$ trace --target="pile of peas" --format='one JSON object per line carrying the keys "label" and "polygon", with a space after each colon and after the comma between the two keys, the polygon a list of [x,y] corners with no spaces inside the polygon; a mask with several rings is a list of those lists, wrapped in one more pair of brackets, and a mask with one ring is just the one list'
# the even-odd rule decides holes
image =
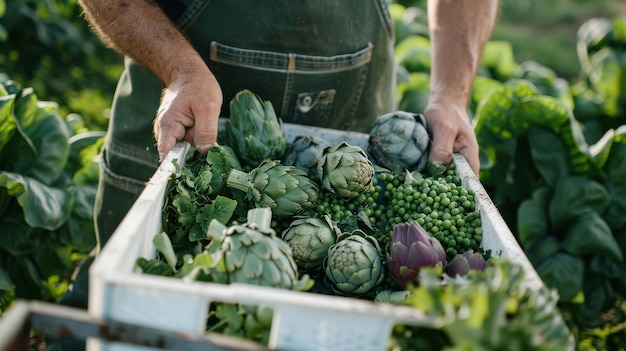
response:
{"label": "pile of peas", "polygon": [[336,199],[330,193],[322,192],[316,211],[320,213],[327,213],[338,223],[363,210],[375,231],[375,237],[385,251],[390,243],[392,230],[396,224],[416,221],[432,236],[438,239],[446,250],[448,261],[457,254],[472,249],[479,252],[482,239],[481,219],[476,207],[473,190],[463,188],[459,178],[453,169],[449,169],[435,177],[426,177],[406,184],[404,174],[384,173],[377,173],[368,189],[350,201]]}

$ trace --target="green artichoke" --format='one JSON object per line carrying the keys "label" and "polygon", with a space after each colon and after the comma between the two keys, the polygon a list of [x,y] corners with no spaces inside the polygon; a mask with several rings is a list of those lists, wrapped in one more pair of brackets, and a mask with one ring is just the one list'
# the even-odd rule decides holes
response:
{"label": "green artichoke", "polygon": [[321,267],[324,259],[327,257],[328,250],[336,241],[341,232],[335,222],[331,219],[329,215],[325,214],[320,218],[316,217],[300,218],[294,220],[282,234],[282,238],[288,243],[292,250],[294,259],[297,265],[304,270],[313,270]]}
{"label": "green artichoke", "polygon": [[244,191],[248,200],[256,207],[270,207],[276,217],[283,217],[296,215],[315,206],[318,199],[319,189],[316,183],[304,172],[292,166],[283,165],[273,160],[265,160],[249,173],[235,169],[232,169],[227,179],[227,186]]}
{"label": "green artichoke", "polygon": [[393,228],[391,241],[387,258],[388,268],[390,274],[395,281],[402,287],[415,282],[419,276],[419,272],[422,267],[431,267],[437,265],[445,266],[446,262],[446,252],[437,238],[431,237],[417,221],[407,223],[399,223]]}
{"label": "green artichoke", "polygon": [[299,273],[289,245],[277,236],[274,230],[269,226],[272,219],[272,211],[266,207],[251,209],[248,213],[247,222],[241,225],[234,225],[227,227],[216,221],[212,221],[208,231],[212,233],[218,232],[217,236],[211,233],[212,239],[207,250],[219,257],[220,263],[215,266],[220,272],[214,275],[221,278],[216,281],[224,283],[245,283],[280,288],[303,290],[310,288],[311,284],[307,274],[299,280]]}
{"label": "green artichoke", "polygon": [[318,164],[317,172],[323,186],[328,191],[344,199],[350,199],[356,197],[367,189],[371,184],[374,172],[373,165],[365,152],[361,147],[344,142],[341,142],[331,147],[325,149]]}
{"label": "green artichoke", "polygon": [[221,193],[226,185],[226,179],[231,169],[235,168],[241,170],[241,166],[231,147],[223,145],[215,145],[209,151],[206,156],[195,156],[193,157],[204,158],[205,162],[194,162],[186,167],[182,167],[182,172],[191,172],[196,175],[194,178],[188,177],[187,183],[194,182],[196,193],[207,195],[215,195]]}
{"label": "green artichoke", "polygon": [[392,170],[397,167],[414,171],[419,171],[424,168],[428,160],[428,154],[430,146],[430,141],[428,132],[426,128],[426,121],[424,115],[401,111],[396,111],[379,116],[371,127],[368,145],[368,150],[374,162],[381,166]]}
{"label": "green artichoke", "polygon": [[262,161],[268,159],[282,159],[286,149],[286,141],[282,121],[276,114],[270,101],[264,101],[257,95],[248,90],[242,90],[230,101],[230,115],[225,124],[225,128],[229,138],[228,142],[243,163],[251,167],[255,167]]}
{"label": "green artichoke", "polygon": [[224,179],[220,177],[219,173],[210,164],[206,164],[199,170],[198,175],[195,180],[196,191],[200,194],[211,195],[217,194],[221,192],[225,185]]}
{"label": "green artichoke", "polygon": [[380,246],[375,238],[367,235],[362,231],[357,229],[349,233],[345,233],[341,235],[336,244],[332,245],[328,251],[328,255],[323,264],[326,279],[329,281],[334,291],[338,294],[353,296],[366,295],[374,292],[376,287],[384,280],[384,274],[385,270],[382,261],[382,252]]}
{"label": "green artichoke", "polygon": [[310,136],[297,136],[294,140],[288,147],[282,160],[282,164],[293,166],[304,171],[312,177],[317,176],[317,166],[321,158],[325,148],[331,146],[323,139],[316,136]]}

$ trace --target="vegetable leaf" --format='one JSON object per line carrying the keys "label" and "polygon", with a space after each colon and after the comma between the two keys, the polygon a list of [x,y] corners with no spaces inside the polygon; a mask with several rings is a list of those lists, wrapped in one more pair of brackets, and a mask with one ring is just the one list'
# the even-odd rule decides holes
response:
{"label": "vegetable leaf", "polygon": [[8,273],[4,268],[0,266],[0,291],[9,291],[13,290],[13,282],[12,282]]}
{"label": "vegetable leaf", "polygon": [[540,127],[530,127],[528,133],[530,148],[535,165],[544,180],[550,185],[554,185],[559,179],[564,177],[570,173],[572,169],[572,165],[569,161],[568,152],[561,138],[552,132]]}
{"label": "vegetable leaf", "polygon": [[605,219],[611,228],[615,229],[623,227],[626,223],[626,188],[626,126],[622,126],[615,131],[612,147],[606,163],[604,167],[604,171],[607,178],[605,184],[607,190],[611,196],[611,202],[604,216]]}
{"label": "vegetable leaf", "polygon": [[564,239],[561,244],[564,249],[574,255],[581,256],[594,254],[601,255],[605,255],[617,261],[622,262],[623,258],[620,248],[614,238],[610,228],[602,218],[595,212],[589,212],[580,216],[576,220],[570,227]]}
{"label": "vegetable leaf", "polygon": [[584,302],[574,306],[575,318],[581,325],[589,327],[597,327],[603,324],[601,317],[603,312],[614,306],[615,300],[615,293],[610,282],[604,277],[588,270],[585,273],[584,298]]}
{"label": "vegetable leaf", "polygon": [[143,273],[148,274],[163,276],[173,276],[174,272],[170,265],[165,262],[160,260],[154,259],[149,260],[142,257],[137,259],[136,265],[141,269]]}
{"label": "vegetable leaf", "polygon": [[420,283],[418,287],[409,289],[411,295],[404,302],[431,316],[443,316],[441,329],[446,333],[452,343],[445,350],[488,350],[509,349],[511,344],[524,350],[571,350],[574,340],[557,309],[558,296],[554,291],[544,288],[535,291],[522,286],[524,270],[508,261],[492,258],[484,272],[472,271],[466,276],[453,278],[446,275],[441,276],[436,269],[428,268],[420,271]]}
{"label": "vegetable leaf", "polygon": [[16,99],[14,110],[14,115],[17,122],[17,132],[3,150],[2,158],[8,160],[3,167],[7,170],[15,172],[25,176],[32,177],[45,184],[49,185],[59,177],[63,170],[69,156],[69,132],[65,123],[56,113],[57,108],[56,104],[36,100],[36,96],[29,87],[23,91],[21,96]]}
{"label": "vegetable leaf", "polygon": [[526,97],[525,100],[516,106],[514,120],[518,121],[517,126],[517,132],[525,131],[531,126],[539,126],[550,130],[561,137],[568,150],[574,170],[578,174],[590,174],[596,167],[590,154],[589,148],[578,122],[575,119],[570,109],[561,101],[556,98],[543,95]]}
{"label": "vegetable leaf", "polygon": [[581,258],[572,256],[565,253],[557,253],[535,266],[539,274],[546,285],[559,291],[561,303],[575,300],[582,291],[584,279],[583,279],[585,263]]}
{"label": "vegetable leaf", "polygon": [[17,256],[24,255],[32,253],[40,242],[39,237],[35,234],[34,229],[28,226],[24,219],[17,216],[7,217],[0,218],[0,249],[12,255]]}
{"label": "vegetable leaf", "polygon": [[511,80],[501,86],[493,89],[478,105],[475,116],[475,131],[480,144],[481,169],[489,169],[498,164],[501,159],[503,164],[507,164],[509,160],[514,158],[516,146],[515,138],[526,131],[516,125],[515,109],[523,98],[539,94],[536,88],[526,80]]}
{"label": "vegetable leaf", "polygon": [[563,179],[557,183],[549,209],[551,222],[555,230],[559,231],[568,229],[575,220],[582,215],[588,212],[592,212],[603,213],[610,203],[611,198],[605,187],[590,178],[571,176]]}
{"label": "vegetable leaf", "polygon": [[539,239],[548,234],[548,220],[547,211],[550,192],[550,187],[541,187],[533,191],[532,197],[522,202],[518,208],[518,226],[517,235],[521,245],[527,250],[533,246]]}
{"label": "vegetable leaf", "polygon": [[74,204],[74,200],[70,192],[64,189],[50,187],[33,178],[25,177],[20,174],[0,171],[0,187],[4,187],[8,190],[8,195],[15,197],[24,211],[24,217],[29,226],[36,228],[41,228],[49,230],[54,230],[58,228],[68,219]]}
{"label": "vegetable leaf", "polygon": [[539,265],[543,261],[556,254],[560,251],[560,241],[553,235],[548,235],[538,239],[530,248],[526,249],[527,255],[529,259],[533,264],[535,266]]}
{"label": "vegetable leaf", "polygon": [[155,247],[164,257],[166,261],[173,271],[176,271],[177,260],[177,256],[168,235],[162,232],[158,234],[153,238],[153,243]]}
{"label": "vegetable leaf", "polygon": [[590,151],[595,163],[599,168],[603,168],[606,164],[608,158],[610,154],[611,148],[613,144],[613,140],[615,136],[615,132],[613,129],[609,129],[597,142],[590,147]]}
{"label": "vegetable leaf", "polygon": [[16,123],[11,113],[14,103],[15,99],[15,95],[7,95],[0,97],[0,154],[4,147],[8,144],[15,132],[16,128]]}
{"label": "vegetable leaf", "polygon": [[224,196],[218,195],[212,203],[204,206],[199,212],[197,216],[196,221],[200,223],[201,233],[195,232],[190,233],[189,240],[194,241],[205,239],[209,239],[206,234],[209,229],[210,222],[214,219],[225,225],[228,224],[232,216],[237,205],[237,201]]}

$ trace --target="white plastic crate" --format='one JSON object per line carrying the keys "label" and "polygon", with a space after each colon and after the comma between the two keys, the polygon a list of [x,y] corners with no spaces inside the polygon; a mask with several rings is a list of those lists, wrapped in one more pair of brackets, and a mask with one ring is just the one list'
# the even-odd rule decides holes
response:
{"label": "white plastic crate", "polygon": [[157,347],[161,349],[193,351],[256,351],[262,349],[258,344],[251,341],[243,341],[239,338],[219,334],[207,335],[193,335],[150,327],[143,325],[135,325],[119,321],[105,320],[91,315],[83,309],[65,306],[54,303],[32,300],[18,300],[0,316],[0,351],[27,351],[38,349],[40,345],[32,345],[34,332],[38,335],[36,343],[44,342],[38,338],[43,334],[46,338],[47,346],[55,349],[60,347],[61,339],[77,342],[89,338],[107,341],[115,340],[128,346],[133,345],[137,347]]}
{"label": "white plastic crate", "polygon": [[[190,147],[185,143],[178,143],[165,159],[98,257],[90,270],[89,312],[95,316],[162,329],[199,335],[205,334],[207,313],[211,302],[226,302],[270,306],[274,312],[268,348],[284,350],[385,350],[394,325],[400,324],[430,326],[438,324],[437,318],[424,316],[417,310],[407,306],[395,306],[350,298],[240,284],[227,285],[201,282],[184,281],[180,279],[148,275],[137,272],[134,264],[139,257],[154,258],[156,251],[151,240],[160,230],[162,205],[168,179],[174,170],[173,160],[183,160]],[[477,208],[481,213],[483,236],[481,246],[496,255],[507,258],[523,267],[526,273],[526,283],[532,288],[541,288],[543,283],[483,187],[463,157],[454,155],[456,168],[465,188],[474,190]],[[317,135],[331,144],[344,141],[367,149],[368,134],[304,126],[286,123],[284,126],[287,140],[292,142],[297,135]],[[140,350],[126,345],[93,341],[89,343],[89,350]]]}

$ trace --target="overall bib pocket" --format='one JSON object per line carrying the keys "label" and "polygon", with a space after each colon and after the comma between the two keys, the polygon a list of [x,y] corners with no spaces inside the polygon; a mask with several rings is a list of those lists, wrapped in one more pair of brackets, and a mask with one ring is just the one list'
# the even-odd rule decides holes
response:
{"label": "overall bib pocket", "polygon": [[[369,44],[356,52],[328,57],[245,49],[226,45],[213,40],[211,46],[209,66],[221,85],[225,101],[230,101],[235,94],[244,89],[248,89],[257,94],[263,99],[271,101],[277,114],[286,122],[340,129],[345,128],[353,118],[362,94],[372,56],[373,44]],[[223,105],[223,115],[228,115],[228,104]]]}

